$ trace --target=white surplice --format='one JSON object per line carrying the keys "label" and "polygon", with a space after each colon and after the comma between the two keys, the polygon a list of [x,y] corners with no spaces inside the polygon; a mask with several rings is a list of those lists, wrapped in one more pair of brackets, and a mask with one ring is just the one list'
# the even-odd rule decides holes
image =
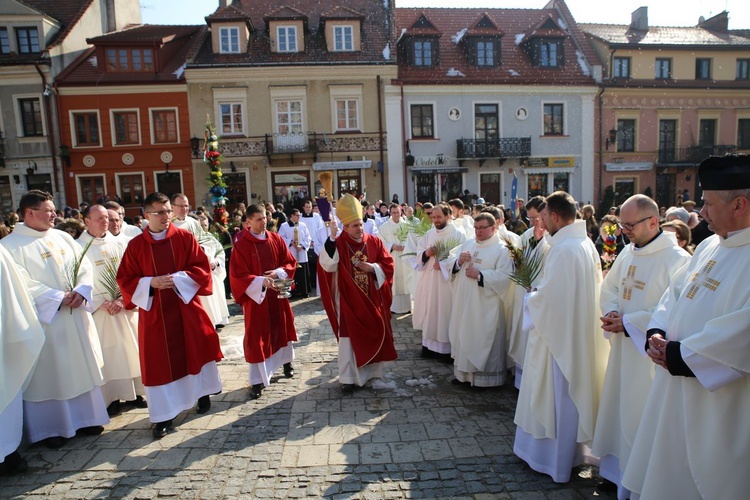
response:
{"label": "white surplice", "polygon": [[125,250],[121,240],[108,233],[102,238],[93,238],[88,231],[84,231],[77,241],[83,247],[94,240],[86,254],[86,258],[92,266],[94,275],[93,306],[93,317],[101,345],[104,362],[103,371],[104,384],[100,387],[106,405],[118,400],[131,401],[139,395],[145,394],[141,379],[138,343],[138,310],[123,310],[113,315],[102,307],[104,303],[114,300],[103,284],[106,266],[113,266],[117,270]]}
{"label": "white surplice", "polygon": [[[72,437],[79,428],[109,423],[99,386],[103,383],[102,371],[103,361],[100,343],[91,314],[93,310],[93,271],[89,262],[83,258],[74,290],[84,297],[84,304],[75,310],[61,305],[66,292],[65,269],[73,265],[82,249],[68,233],[53,229],[37,231],[19,222],[13,233],[0,241],[11,254],[27,284],[33,298],[44,329],[46,339],[28,386],[24,391],[24,419],[29,439],[34,442],[50,437]],[[48,414],[61,415],[58,422],[51,422],[44,417]],[[64,414],[71,417],[63,421]]]}
{"label": "white surplice", "polygon": [[439,230],[433,227],[418,241],[417,256],[417,283],[414,298],[414,307],[413,320],[414,328],[422,330],[422,345],[431,351],[442,354],[450,354],[451,350],[448,332],[449,328],[452,293],[450,279],[450,270],[447,259],[439,262],[440,270],[435,270],[433,265],[436,261],[436,257],[431,257],[423,262],[423,256],[426,250],[435,244],[439,240],[445,241],[454,240],[460,244],[466,241],[465,233],[459,230],[452,223],[448,222],[445,228]]}
{"label": "white surplice", "polygon": [[622,314],[624,327],[630,337],[626,337],[623,333],[612,334],[604,332],[610,339],[611,347],[591,452],[601,457],[600,475],[618,485],[618,497],[622,500],[630,496],[630,492],[621,486],[621,477],[628,460],[653,378],[655,365],[646,355],[644,350],[647,327],[653,313],[674,274],[690,260],[690,255],[679,247],[674,233],[662,232],[659,236],[640,249],[631,243],[622,250],[603,282],[601,290],[601,311],[603,316],[612,311]]}
{"label": "white surplice", "polygon": [[[514,447],[514,452],[536,470],[548,474],[557,482],[568,482],[570,475],[570,465],[580,450],[578,445],[591,446],[610,345],[602,334],[599,303],[602,278],[598,252],[586,234],[584,221],[575,221],[548,238],[550,247],[540,283],[527,301],[531,324],[524,362],[524,371],[535,375],[522,378],[514,422],[518,425]],[[570,406],[555,397],[565,382],[569,389],[560,393],[571,400],[576,414],[560,420],[556,412],[562,407]],[[538,448],[534,446],[535,442],[550,444],[550,447]],[[564,437],[575,435],[573,445]]]}
{"label": "white surplice", "polygon": [[[451,356],[454,360],[454,375],[460,382],[468,382],[477,387],[492,387],[504,385],[506,376],[505,339],[510,322],[513,295],[509,275],[512,271],[512,262],[505,245],[496,233],[484,241],[468,240],[455,250],[455,256],[449,264],[455,271],[458,257],[463,251],[472,255],[471,262],[464,263],[453,275],[453,301],[450,315],[449,332]],[[470,265],[479,270],[482,277],[482,287],[479,280],[467,277],[466,270]]]}
{"label": "white surplice", "polygon": [[120,234],[124,234],[126,236],[130,239],[134,238],[142,233],[141,228],[129,224],[123,220],[121,227]]}
{"label": "white surplice", "polygon": [[404,256],[405,250],[393,250],[393,245],[404,245],[405,242],[401,242],[398,236],[398,231],[399,227],[405,227],[406,223],[403,218],[397,223],[392,218],[388,218],[379,228],[379,236],[383,242],[387,250],[392,254],[394,261],[394,273],[392,289],[393,300],[391,306],[391,312],[398,314],[404,314],[411,311],[411,276],[414,272]]}
{"label": "white surplice", "polygon": [[19,446],[22,438],[23,418],[22,390],[32,371],[45,341],[44,331],[38,319],[33,300],[25,282],[12,257],[2,245],[0,247],[0,360],[4,360],[0,364],[0,463]]}
{"label": "white surplice", "polygon": [[623,479],[623,485],[644,498],[744,498],[750,488],[750,476],[747,468],[750,461],[750,427],[746,424],[750,411],[750,349],[748,329],[750,316],[750,227],[729,234],[727,239],[715,235],[703,241],[697,248],[691,262],[676,274],[653,315],[648,327],[665,330],[667,340],[680,342],[678,348],[683,360],[696,377],[674,376],[658,365]]}

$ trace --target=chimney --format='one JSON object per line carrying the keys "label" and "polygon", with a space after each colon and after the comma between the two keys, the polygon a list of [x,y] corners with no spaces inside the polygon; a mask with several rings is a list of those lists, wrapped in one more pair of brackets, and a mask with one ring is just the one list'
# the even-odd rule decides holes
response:
{"label": "chimney", "polygon": [[728,11],[723,11],[723,12],[712,17],[706,20],[701,16],[698,26],[702,28],[713,32],[724,33],[728,33]]}
{"label": "chimney", "polygon": [[228,6],[232,5],[233,1],[234,0],[219,0],[219,8],[227,7]]}
{"label": "chimney", "polygon": [[642,6],[635,10],[632,14],[630,28],[641,31],[648,31],[648,6]]}

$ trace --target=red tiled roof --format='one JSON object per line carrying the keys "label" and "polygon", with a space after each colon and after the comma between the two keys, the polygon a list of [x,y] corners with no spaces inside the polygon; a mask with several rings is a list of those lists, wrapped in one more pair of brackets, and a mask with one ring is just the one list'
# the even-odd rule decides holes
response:
{"label": "red tiled roof", "polygon": [[108,46],[114,43],[124,47],[141,45],[149,40],[162,45],[158,57],[162,69],[155,73],[144,72],[106,73],[103,61],[98,61],[96,47],[89,49],[63,72],[57,80],[58,86],[115,85],[169,83],[184,83],[184,66],[195,48],[195,39],[204,37],[207,26],[164,26],[145,25],[97,37],[93,41],[98,46]]}
{"label": "red tiled roof", "polygon": [[[408,66],[404,58],[399,58],[399,80],[406,83],[421,84],[504,84],[527,85],[531,84],[594,85],[593,79],[585,74],[579,63],[579,55],[587,61],[588,65],[599,64],[592,49],[574,21],[569,15],[560,23],[561,14],[553,8],[529,9],[415,8],[398,8],[395,13],[398,32],[403,33],[400,47],[405,43],[404,37],[414,33],[411,27],[423,14],[442,35],[439,40],[439,65],[431,68],[420,68]],[[564,65],[557,68],[545,68],[534,66],[523,45],[517,43],[517,39],[524,38],[536,28],[544,24],[550,17],[561,27],[566,27],[565,31],[556,32],[556,36],[563,34]],[[467,36],[472,36],[471,29],[484,14],[504,35],[500,39],[500,65],[493,68],[478,68],[471,65],[461,41]],[[553,0],[548,6],[554,3],[561,4],[560,0]]]}
{"label": "red tiled roof", "polygon": [[[388,11],[390,3],[383,0],[347,0],[345,7],[339,5],[341,0],[333,1],[310,2],[310,0],[235,0],[233,6],[250,17],[254,29],[250,35],[248,52],[238,54],[213,54],[211,41],[208,37],[201,46],[191,64],[198,66],[247,66],[277,64],[295,65],[328,64],[395,64],[394,56],[387,60],[383,57],[383,51],[390,42],[390,52],[394,54],[393,34],[394,30],[393,13]],[[324,31],[317,28],[326,19],[326,15],[337,12],[350,20],[355,13],[362,22],[362,50],[357,52],[328,52]],[[296,53],[272,53],[267,32],[269,19],[305,19],[309,28],[305,34],[304,51]]]}
{"label": "red tiled roof", "polygon": [[733,30],[727,33],[714,32],[700,27],[662,27],[654,26],[645,31],[632,29],[630,25],[600,24],[587,23],[580,25],[583,30],[592,36],[612,45],[627,46],[688,46],[719,47],[750,47],[750,40],[742,35],[742,30]]}
{"label": "red tiled roof", "polygon": [[205,17],[206,22],[219,21],[249,20],[248,14],[239,9],[234,4],[228,6],[219,8],[212,14]]}
{"label": "red tiled roof", "polygon": [[17,1],[53,18],[62,25],[60,30],[50,42],[47,47],[53,47],[63,41],[73,27],[93,2],[95,0],[17,0]]}
{"label": "red tiled roof", "polygon": [[360,12],[354,10],[348,7],[344,6],[337,5],[327,12],[321,14],[321,18],[332,19],[359,19],[364,18],[364,14]]}

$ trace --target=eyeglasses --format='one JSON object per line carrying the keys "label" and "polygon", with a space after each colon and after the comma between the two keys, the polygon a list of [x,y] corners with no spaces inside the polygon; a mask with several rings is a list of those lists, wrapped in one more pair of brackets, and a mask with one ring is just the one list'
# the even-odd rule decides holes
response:
{"label": "eyeglasses", "polygon": [[190,208],[190,205],[188,204],[183,205],[177,204],[172,205],[175,207],[186,208]]}
{"label": "eyeglasses", "polygon": [[56,210],[52,209],[47,210],[41,209],[36,209],[32,208],[31,210],[33,211],[37,211],[44,212],[48,214],[56,214]]}
{"label": "eyeglasses", "polygon": [[148,212],[144,212],[145,214],[159,217],[163,217],[165,215],[169,215],[173,214],[173,210],[160,210],[162,211]]}
{"label": "eyeglasses", "polygon": [[624,223],[618,222],[617,225],[620,229],[623,229],[628,231],[632,231],[635,227],[637,225],[647,220],[652,218],[654,216],[648,216],[634,223]]}
{"label": "eyeglasses", "polygon": [[494,226],[474,226],[475,231],[477,230],[481,230],[488,229]]}

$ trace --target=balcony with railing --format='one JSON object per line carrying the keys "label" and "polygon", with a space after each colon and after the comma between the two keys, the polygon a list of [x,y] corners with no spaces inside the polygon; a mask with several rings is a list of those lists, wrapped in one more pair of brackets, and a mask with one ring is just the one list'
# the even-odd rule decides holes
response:
{"label": "balcony with railing", "polygon": [[[263,156],[269,157],[287,154],[312,154],[316,157],[322,153],[349,153],[353,154],[380,151],[380,133],[364,133],[324,134],[313,132],[308,133],[288,134],[266,134],[262,136],[246,137],[222,137],[219,142],[221,152],[224,157]],[[196,142],[195,151],[199,150],[202,145],[201,142]],[[383,147],[385,147],[386,134],[382,133]]]}
{"label": "balcony with railing", "polygon": [[681,148],[660,148],[658,151],[658,157],[657,161],[658,165],[665,166],[676,165],[681,166],[697,165],[709,156],[722,156],[736,151],[737,147],[732,145],[696,146],[698,145]]}
{"label": "balcony with railing", "polygon": [[490,159],[523,158],[531,156],[531,137],[522,138],[505,137],[503,138],[479,139],[467,139],[463,138],[457,140],[457,156],[458,160],[477,159],[483,160]]}

